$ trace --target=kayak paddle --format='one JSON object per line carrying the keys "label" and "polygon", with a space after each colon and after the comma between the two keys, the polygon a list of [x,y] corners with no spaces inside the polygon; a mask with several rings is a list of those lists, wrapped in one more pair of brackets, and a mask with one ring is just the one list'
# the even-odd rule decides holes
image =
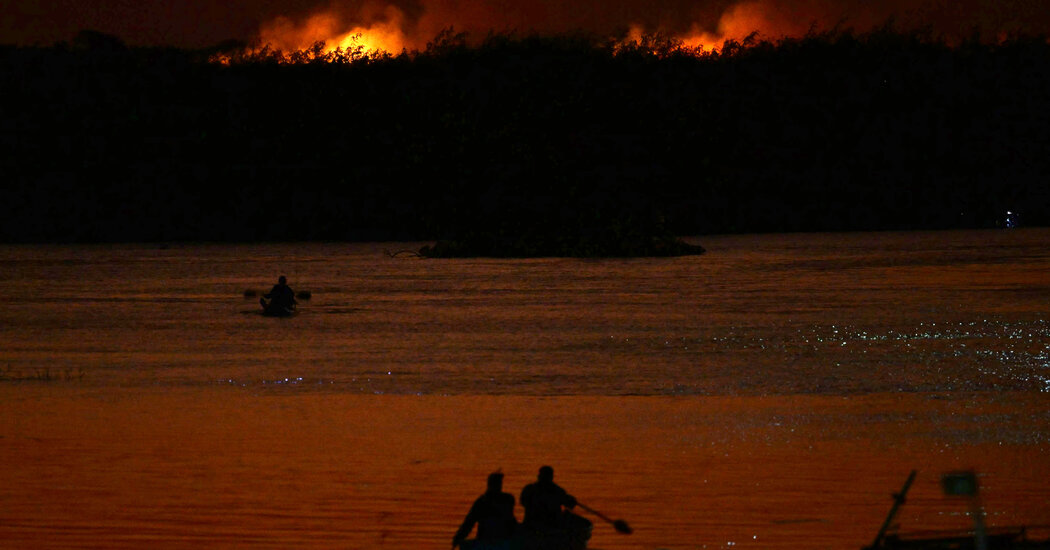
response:
{"label": "kayak paddle", "polygon": [[614,520],[595,510],[581,503],[577,503],[577,505],[584,510],[613,525],[616,531],[622,534],[630,534],[634,531],[623,519]]}

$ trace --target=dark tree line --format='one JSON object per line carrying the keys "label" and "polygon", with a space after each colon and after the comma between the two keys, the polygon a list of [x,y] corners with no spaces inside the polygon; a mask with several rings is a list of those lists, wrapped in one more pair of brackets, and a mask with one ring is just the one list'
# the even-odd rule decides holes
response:
{"label": "dark tree line", "polygon": [[71,43],[42,48],[0,47],[0,164],[5,199],[0,203],[0,240],[10,242],[336,240],[468,240],[496,248],[512,243],[542,243],[542,249],[581,245],[598,254],[612,243],[643,242],[655,235],[742,232],[994,227],[1008,210],[1019,211],[1027,225],[1046,225],[1050,217],[1046,177],[1050,155],[1050,48],[1045,37],[1018,37],[994,44],[976,38],[951,46],[924,34],[885,28],[868,33],[834,31],[772,42],[753,39],[700,56],[669,39],[627,45],[583,35],[491,36],[474,44],[447,32],[423,51],[393,55],[325,55],[320,48],[290,56],[267,50],[236,54],[228,65],[208,61],[216,52],[126,47],[111,36],[83,34]]}

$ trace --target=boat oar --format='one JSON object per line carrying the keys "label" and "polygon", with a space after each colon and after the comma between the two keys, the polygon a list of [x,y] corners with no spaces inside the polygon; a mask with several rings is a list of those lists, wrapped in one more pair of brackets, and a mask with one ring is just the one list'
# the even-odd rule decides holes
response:
{"label": "boat oar", "polygon": [[585,505],[577,502],[577,506],[603,520],[613,525],[616,531],[622,534],[631,534],[633,531],[629,525],[622,519],[614,520],[606,516],[600,512]]}

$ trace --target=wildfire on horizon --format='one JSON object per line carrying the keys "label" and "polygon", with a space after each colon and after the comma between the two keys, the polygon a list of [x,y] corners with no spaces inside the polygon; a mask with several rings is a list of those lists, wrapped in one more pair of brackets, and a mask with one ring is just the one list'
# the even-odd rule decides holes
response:
{"label": "wildfire on horizon", "polygon": [[[325,52],[358,50],[364,53],[396,53],[421,49],[441,31],[447,29],[462,30],[455,14],[442,13],[443,17],[434,14],[412,21],[403,10],[392,4],[351,13],[332,7],[297,20],[281,16],[261,26],[257,40],[258,45],[286,52],[306,50],[323,41]],[[629,23],[627,33],[620,38],[624,43],[642,43],[647,33],[658,33],[668,36],[688,49],[700,49],[706,52],[717,51],[728,40],[740,41],[755,33],[766,38],[776,38],[802,34],[811,27],[812,21],[800,26],[799,20],[788,22],[775,18],[766,4],[756,1],[746,1],[732,5],[723,12],[715,25],[711,28],[700,21],[693,21],[686,31],[669,33],[637,23]],[[479,17],[474,14],[473,25],[468,24],[465,30],[486,32],[491,31],[478,24]]]}
{"label": "wildfire on horizon", "polygon": [[[421,50],[443,30],[465,31],[469,38],[483,37],[490,32],[517,31],[552,33],[579,29],[611,37],[625,44],[642,44],[647,37],[669,38],[689,51],[718,52],[729,41],[742,42],[752,34],[768,40],[802,36],[813,29],[819,31],[841,26],[862,32],[890,22],[902,29],[926,28],[950,40],[971,34],[981,23],[987,35],[1003,37],[1010,32],[1027,32],[1023,22],[1030,20],[1038,29],[1039,21],[1019,9],[990,11],[975,0],[958,2],[949,6],[932,6],[907,0],[891,0],[877,4],[851,0],[725,0],[715,8],[715,2],[679,2],[678,11],[660,16],[646,11],[621,10],[614,15],[616,2],[601,0],[598,8],[585,9],[586,3],[575,4],[489,0],[330,0],[328,7],[301,17],[281,16],[261,25],[255,44],[284,52],[304,51],[323,41],[325,54],[339,49],[367,55]],[[706,12],[683,10],[683,6],[704,7]]]}

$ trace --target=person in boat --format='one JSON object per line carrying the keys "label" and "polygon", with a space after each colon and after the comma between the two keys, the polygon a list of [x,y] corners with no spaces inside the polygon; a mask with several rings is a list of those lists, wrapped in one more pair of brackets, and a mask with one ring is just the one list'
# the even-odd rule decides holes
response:
{"label": "person in boat", "polygon": [[287,283],[287,278],[282,274],[278,280],[277,284],[273,286],[270,292],[264,295],[261,301],[264,308],[268,310],[275,310],[279,309],[292,310],[297,303],[294,292]]}
{"label": "person in boat", "polygon": [[553,481],[554,473],[553,468],[549,466],[542,466],[539,470],[537,481],[525,486],[521,494],[520,500],[525,510],[523,525],[533,530],[549,530],[567,528],[575,515],[568,512],[578,504],[576,499]]}
{"label": "person in boat", "polygon": [[517,526],[517,520],[514,514],[515,500],[513,495],[502,491],[503,474],[499,472],[494,472],[487,477],[487,490],[479,497],[474,502],[460,527],[454,535],[452,543],[453,549],[461,545],[477,524],[477,541],[486,544],[493,544],[508,540],[513,536]]}

